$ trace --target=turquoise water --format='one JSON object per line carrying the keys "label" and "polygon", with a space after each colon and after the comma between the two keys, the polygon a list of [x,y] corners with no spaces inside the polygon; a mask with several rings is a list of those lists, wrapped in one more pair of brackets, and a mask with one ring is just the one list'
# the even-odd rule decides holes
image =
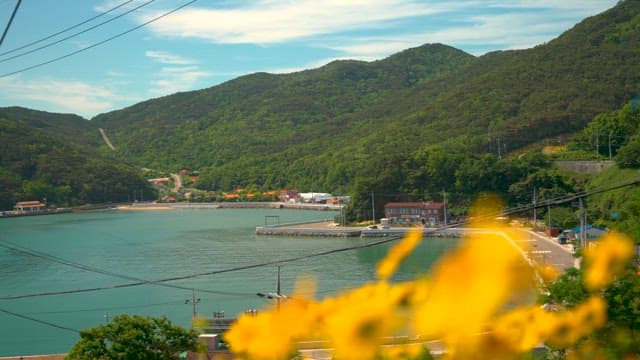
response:
{"label": "turquoise water", "polygon": [[[188,328],[193,310],[192,303],[185,304],[195,288],[198,315],[211,317],[214,311],[224,311],[228,318],[249,309],[259,309],[268,305],[267,300],[254,295],[258,292],[276,292],[278,265],[252,266],[372,242],[380,239],[255,236],[255,227],[264,225],[265,216],[279,216],[282,223],[334,218],[332,212],[299,210],[215,209],[131,212],[111,211],[4,219],[0,220],[0,356],[67,352],[78,339],[77,331],[104,323],[110,317],[125,313],[167,317],[175,323]],[[390,244],[313,257],[281,264],[281,284],[283,294],[292,291],[296,278],[304,274],[315,275],[318,285],[317,298],[333,295],[341,290],[361,285],[374,279],[375,265],[386,253]],[[399,271],[395,280],[408,279],[427,269],[443,253],[455,245],[457,240],[436,238],[426,240]],[[155,281],[176,277],[181,279],[160,284],[129,285],[151,280]],[[16,300],[6,297],[25,296]]]}

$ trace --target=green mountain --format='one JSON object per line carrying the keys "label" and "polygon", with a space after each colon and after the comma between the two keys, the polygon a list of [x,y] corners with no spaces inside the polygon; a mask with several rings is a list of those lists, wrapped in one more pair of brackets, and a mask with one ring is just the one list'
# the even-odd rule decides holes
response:
{"label": "green mountain", "polygon": [[494,52],[477,58],[445,45],[434,44],[408,50],[376,62],[337,61],[317,69],[282,75],[261,73],[245,76],[208,89],[177,94],[143,102],[128,108],[97,116],[91,122],[105,129],[121,156],[141,165],[163,169],[189,168],[201,170],[201,185],[207,188],[227,190],[237,186],[254,185],[267,188],[294,186],[299,188],[347,192],[361,180],[386,171],[393,177],[404,177],[396,187],[420,193],[424,186],[412,180],[425,174],[416,174],[415,164],[436,150],[471,155],[484,153],[503,154],[550,137],[575,133],[584,127],[597,114],[617,109],[640,92],[638,65],[640,61],[640,2],[627,0],[599,15],[585,20],[549,43],[528,50]]}
{"label": "green mountain", "polygon": [[[553,173],[539,174],[539,181],[530,176],[534,169],[545,169],[544,160],[534,157],[509,163],[500,157],[551,138],[565,138],[581,131],[597,115],[615,111],[640,94],[640,1],[626,0],[600,15],[589,18],[548,43],[527,50],[493,52],[478,58],[446,45],[430,44],[407,50],[375,62],[336,61],[316,69],[281,75],[260,73],[244,76],[213,87],[150,100],[85,121],[76,115],[46,113],[17,107],[0,109],[0,198],[4,209],[18,199],[44,197],[62,204],[126,200],[135,189],[147,185],[130,163],[163,171],[185,168],[200,171],[199,188],[224,191],[244,186],[270,189],[285,187],[359,195],[362,209],[370,208],[368,194],[402,193],[423,197],[448,191],[452,200],[468,198],[485,189],[512,196],[509,201],[518,203],[527,199],[517,188],[526,189],[534,182],[546,181],[550,192],[567,188]],[[111,152],[101,138],[98,129],[104,129],[117,150]]]}
{"label": "green mountain", "polygon": [[28,200],[45,200],[49,206],[62,206],[132,200],[135,190],[139,194],[145,193],[153,198],[153,191],[146,180],[141,177],[139,170],[114,158],[99,154],[96,150],[97,142],[90,134],[98,134],[98,130],[88,121],[74,115],[54,114],[19,108],[2,108],[0,112],[0,210],[10,210],[17,201]]}

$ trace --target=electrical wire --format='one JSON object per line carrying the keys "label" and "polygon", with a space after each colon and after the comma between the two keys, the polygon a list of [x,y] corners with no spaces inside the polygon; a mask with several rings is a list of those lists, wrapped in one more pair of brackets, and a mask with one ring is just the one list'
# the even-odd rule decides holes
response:
{"label": "electrical wire", "polygon": [[9,20],[1,37],[0,38],[0,46],[1,46],[3,42],[14,19],[18,9],[21,3],[21,0],[18,0],[11,15]]}
{"label": "electrical wire", "polygon": [[[198,273],[180,276],[171,277],[149,281],[142,281],[131,283],[81,289],[35,293],[18,295],[2,296],[0,300],[8,300],[65,294],[80,293],[137,286],[149,284],[155,284],[188,279],[199,277],[239,271],[281,264],[322,256],[372,247],[392,242],[401,238],[403,236],[393,236],[385,239],[364,244],[335,249],[284,259],[278,259],[266,262]],[[533,205],[520,206],[484,216],[482,218],[492,219],[498,216],[506,215],[520,212],[530,210],[534,208],[547,206],[547,204],[553,204],[555,205],[571,201],[580,198],[608,191],[616,190],[625,187],[640,184],[640,179],[635,179],[629,181],[576,194],[556,198]],[[466,224],[466,222],[457,224],[453,224],[430,230],[425,232],[425,234],[435,233],[450,228]]]}
{"label": "electrical wire", "polygon": [[253,296],[253,293],[237,293],[203,289],[199,289],[177,285],[154,282],[136,277],[121,274],[74,262],[58,257],[35,250],[26,248],[22,246],[4,241],[0,241],[0,246],[14,251],[41,258],[58,263],[83,270],[124,279],[137,281],[143,284],[149,284],[191,291],[196,290],[200,292],[222,295],[239,296]]}
{"label": "electrical wire", "polygon": [[10,50],[0,53],[0,56],[3,56],[42,42],[76,28],[92,21],[110,13],[127,4],[135,0],[128,0],[114,7],[99,14],[79,23],[66,28],[55,33],[40,39],[31,42]]}
{"label": "electrical wire", "polygon": [[286,259],[279,259],[261,263],[241,266],[231,268],[216,270],[193,274],[172,277],[155,280],[132,282],[134,283],[118,284],[91,288],[57,291],[43,292],[27,294],[1,296],[0,300],[11,300],[36,297],[56,295],[80,293],[131,287],[150,284],[156,284],[174,281],[191,279],[193,278],[251,269],[286,263],[310,258],[370,247],[375,246],[397,240],[401,237],[399,236],[395,237],[390,237],[384,240],[365,244],[319,252]]}
{"label": "electrical wire", "polygon": [[121,306],[113,307],[97,308],[93,308],[70,310],[46,311],[33,312],[29,312],[28,315],[41,315],[64,314],[74,313],[95,312],[100,312],[117,310],[128,309],[146,308],[151,307],[156,307],[170,305],[184,305],[184,301],[171,301],[167,302],[158,303],[139,305]]}
{"label": "electrical wire", "polygon": [[73,38],[77,36],[109,23],[140,9],[154,2],[156,0],[150,0],[123,13],[88,28],[78,32],[72,34],[55,41],[30,50],[26,51],[4,59],[0,59],[0,63],[2,63],[24,56],[38,51],[52,46]]}
{"label": "electrical wire", "polygon": [[64,326],[59,325],[54,323],[38,319],[23,314],[17,313],[4,309],[0,308],[0,312],[16,317],[20,318],[45,325],[60,329],[76,333],[77,333],[81,332],[79,330]]}
{"label": "electrical wire", "polygon": [[38,68],[64,59],[83,52],[116,39],[141,28],[176,12],[198,1],[199,0],[191,0],[178,7],[173,9],[147,21],[139,25],[117,34],[106,39],[67,54],[33,65],[0,75],[0,78],[11,76],[20,73]]}

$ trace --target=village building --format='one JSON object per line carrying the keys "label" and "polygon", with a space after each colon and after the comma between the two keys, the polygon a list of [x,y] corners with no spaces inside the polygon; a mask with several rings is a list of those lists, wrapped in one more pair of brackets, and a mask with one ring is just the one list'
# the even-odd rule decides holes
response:
{"label": "village building", "polygon": [[446,208],[444,203],[429,201],[427,202],[392,202],[385,204],[385,218],[389,219],[391,224],[407,225],[416,224],[422,224],[426,226],[437,226],[445,224],[445,214]]}
{"label": "village building", "polygon": [[43,203],[39,201],[24,201],[20,202],[17,202],[15,206],[14,205],[14,210],[17,212],[28,212],[41,211],[46,209],[46,205]]}

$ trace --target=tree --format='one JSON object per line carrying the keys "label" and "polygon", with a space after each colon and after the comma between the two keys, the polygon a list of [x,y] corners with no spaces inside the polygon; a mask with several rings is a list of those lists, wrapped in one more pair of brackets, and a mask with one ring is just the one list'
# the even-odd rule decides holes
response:
{"label": "tree", "polygon": [[79,332],[81,339],[72,348],[67,358],[71,360],[78,359],[149,359],[153,360],[178,359],[179,353],[188,350],[195,351],[197,346],[197,333],[193,330],[186,330],[178,326],[173,325],[166,317],[157,318],[134,315],[130,316],[126,314],[114,317],[110,323]]}
{"label": "tree", "polygon": [[[597,348],[597,356],[593,358],[609,358],[613,359],[636,358],[640,351],[640,276],[630,266],[625,272],[618,276],[614,282],[601,293],[607,304],[607,322],[605,326],[594,333],[586,340],[591,346],[573,348],[575,358],[591,357],[593,351]],[[584,301],[589,295],[585,288],[583,280],[583,269],[567,269],[565,274],[561,276],[555,281],[547,286],[547,293],[541,296],[541,302],[551,303],[570,308]]]}

